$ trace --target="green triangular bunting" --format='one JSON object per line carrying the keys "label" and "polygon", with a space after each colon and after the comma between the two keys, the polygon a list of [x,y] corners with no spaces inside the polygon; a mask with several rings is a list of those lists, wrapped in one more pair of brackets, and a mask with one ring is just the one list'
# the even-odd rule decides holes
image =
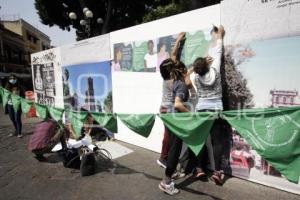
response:
{"label": "green triangular bunting", "polygon": [[21,103],[21,97],[13,94],[11,94],[11,97],[14,111],[17,112],[19,110]]}
{"label": "green triangular bunting", "polygon": [[95,121],[96,121],[103,127],[114,133],[116,133],[118,132],[117,125],[117,119],[115,115],[111,113],[97,113],[93,112],[92,115]]}
{"label": "green triangular bunting", "polygon": [[60,122],[62,121],[63,113],[64,113],[64,109],[52,107],[51,106],[47,106],[48,111],[50,115],[55,121]]}
{"label": "green triangular bunting", "polygon": [[155,121],[155,114],[118,114],[118,116],[120,119],[128,128],[142,136],[147,137],[148,137],[151,132],[153,126]]}
{"label": "green triangular bunting", "polygon": [[11,94],[8,90],[4,89],[2,91],[2,99],[3,107],[5,107],[8,102],[11,95]]}
{"label": "green triangular bunting", "polygon": [[203,112],[204,113],[200,112],[196,113],[173,113],[161,114],[160,117],[164,123],[168,128],[170,132],[175,134],[184,141],[195,154],[198,155],[204,144],[210,132],[213,123],[217,113]]}
{"label": "green triangular bunting", "polygon": [[68,112],[68,117],[77,136],[78,137],[80,136],[81,132],[81,130],[86,120],[88,113],[88,112],[83,111],[79,112],[73,111],[68,111],[67,114]]}
{"label": "green triangular bunting", "polygon": [[0,87],[0,103],[2,103],[3,89],[4,88]]}
{"label": "green triangular bunting", "polygon": [[255,109],[239,111],[227,111],[223,113],[223,118],[225,118],[252,147],[255,150],[266,160],[289,180],[294,183],[298,183],[300,172],[300,107],[295,108],[286,108],[278,109],[274,108],[268,109]]}
{"label": "green triangular bunting", "polygon": [[21,108],[23,113],[26,114],[28,113],[30,109],[33,104],[33,102],[25,99],[21,98]]}
{"label": "green triangular bunting", "polygon": [[46,105],[42,105],[37,103],[35,103],[35,107],[38,115],[39,117],[45,120],[48,116],[47,106]]}

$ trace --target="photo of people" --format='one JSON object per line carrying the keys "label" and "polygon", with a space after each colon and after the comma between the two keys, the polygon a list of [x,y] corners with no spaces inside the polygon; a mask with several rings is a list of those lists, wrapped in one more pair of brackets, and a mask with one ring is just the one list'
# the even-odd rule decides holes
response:
{"label": "photo of people", "polygon": [[113,71],[121,71],[121,67],[120,62],[122,58],[122,55],[121,48],[115,48],[114,51],[114,59],[113,59],[111,64],[112,70]]}
{"label": "photo of people", "polygon": [[63,67],[63,82],[64,100],[65,108],[76,110],[80,110],[82,109],[90,111],[103,112],[113,112],[112,99],[112,84],[110,62],[101,62],[99,63],[94,63],[74,65]]}
{"label": "photo of people", "polygon": [[147,47],[148,51],[146,55],[144,57],[144,71],[147,72],[154,72],[156,71],[157,63],[158,63],[157,60],[158,56],[157,58],[157,53],[154,52],[154,44],[153,40],[149,40],[147,43]]}
{"label": "photo of people", "polygon": [[112,72],[117,71],[132,71],[132,56],[133,52],[132,45],[131,43],[119,43],[114,45],[114,57],[111,63]]}

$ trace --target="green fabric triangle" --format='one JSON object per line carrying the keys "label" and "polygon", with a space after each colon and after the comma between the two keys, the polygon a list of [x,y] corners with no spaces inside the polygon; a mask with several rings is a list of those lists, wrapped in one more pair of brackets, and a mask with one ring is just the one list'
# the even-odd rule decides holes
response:
{"label": "green fabric triangle", "polygon": [[42,105],[42,104],[35,103],[35,107],[39,118],[42,118],[43,120],[47,119],[48,115],[48,110],[46,105]]}
{"label": "green fabric triangle", "polygon": [[33,102],[25,99],[23,98],[21,98],[21,105],[22,113],[27,114],[30,110],[33,104]]}
{"label": "green fabric triangle", "polygon": [[88,112],[84,111],[79,112],[73,111],[67,111],[68,119],[69,119],[76,134],[77,138],[80,137],[81,133],[81,130],[85,122],[88,115]]}
{"label": "green fabric triangle", "polygon": [[99,113],[93,112],[92,115],[95,121],[96,121],[103,127],[114,133],[117,133],[118,131],[117,123],[117,119],[115,115],[111,113]]}
{"label": "green fabric triangle", "polygon": [[57,122],[62,122],[63,112],[64,114],[64,109],[60,108],[56,108],[51,106],[47,106],[48,111],[51,117]]}
{"label": "green fabric triangle", "polygon": [[215,118],[217,117],[217,113],[205,112],[198,112],[194,113],[172,113],[160,114],[159,116],[170,131],[170,132],[174,134],[183,140],[195,154],[198,155],[204,145],[209,134]]}
{"label": "green fabric triangle", "polygon": [[146,137],[147,138],[150,134],[154,124],[155,120],[155,114],[119,114],[117,115],[120,119],[128,128],[142,136]]}
{"label": "green fabric triangle", "polygon": [[2,99],[3,107],[5,107],[11,97],[11,92],[5,89],[3,89],[2,94]]}
{"label": "green fabric triangle", "polygon": [[0,87],[0,103],[2,103],[3,89],[4,88]]}
{"label": "green fabric triangle", "polygon": [[300,107],[295,107],[293,108],[285,108],[255,109],[248,110],[228,111],[223,113],[222,117],[227,120],[250,145],[253,149],[286,177],[290,182],[298,183],[300,175]]}
{"label": "green fabric triangle", "polygon": [[14,111],[17,112],[19,109],[21,105],[21,97],[13,94],[11,94],[11,97]]}

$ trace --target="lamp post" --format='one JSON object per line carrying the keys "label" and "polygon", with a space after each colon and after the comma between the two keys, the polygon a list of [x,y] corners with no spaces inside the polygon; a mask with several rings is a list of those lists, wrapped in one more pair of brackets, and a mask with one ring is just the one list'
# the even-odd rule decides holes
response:
{"label": "lamp post", "polygon": [[[91,37],[91,26],[94,15],[93,12],[86,7],[82,9],[83,13],[83,19],[80,19],[79,24],[85,29],[83,29],[88,38]],[[71,21],[73,21],[77,20],[77,14],[74,12],[69,12],[68,17],[69,17]],[[102,24],[103,24],[103,19],[101,18],[97,18],[96,21],[99,26]]]}

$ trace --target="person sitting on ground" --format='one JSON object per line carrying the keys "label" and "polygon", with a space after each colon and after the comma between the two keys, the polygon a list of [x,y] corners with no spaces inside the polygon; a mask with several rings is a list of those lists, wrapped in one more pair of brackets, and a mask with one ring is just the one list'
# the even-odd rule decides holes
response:
{"label": "person sitting on ground", "polygon": [[63,151],[67,148],[66,139],[66,131],[64,128],[60,127],[58,123],[53,120],[52,118],[48,118],[47,120],[37,123],[35,126],[33,134],[30,138],[28,148],[31,152],[35,154],[37,159],[40,161],[45,161],[46,159],[43,154],[50,153],[54,146],[61,142],[62,148]]}

